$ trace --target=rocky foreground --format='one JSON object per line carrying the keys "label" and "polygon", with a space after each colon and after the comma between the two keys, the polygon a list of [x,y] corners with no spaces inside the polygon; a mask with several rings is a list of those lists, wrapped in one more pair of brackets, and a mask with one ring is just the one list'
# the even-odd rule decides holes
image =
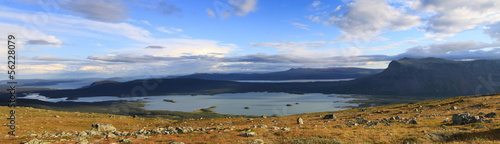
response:
{"label": "rocky foreground", "polygon": [[[424,101],[415,103],[353,109],[341,111],[304,114],[279,117],[243,118],[197,119],[190,119],[178,121],[156,118],[145,118],[104,114],[54,111],[24,107],[16,108],[17,122],[16,136],[7,136],[8,128],[4,126],[0,128],[0,132],[3,136],[0,143],[94,143],[188,143],[500,143],[500,118],[498,114],[500,107],[500,95],[489,95],[487,96],[468,96],[437,100]],[[9,107],[0,107],[3,119],[7,119]]]}

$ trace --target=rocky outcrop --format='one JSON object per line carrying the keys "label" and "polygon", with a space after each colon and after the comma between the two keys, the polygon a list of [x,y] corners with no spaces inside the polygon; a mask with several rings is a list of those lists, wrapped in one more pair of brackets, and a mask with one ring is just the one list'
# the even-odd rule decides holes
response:
{"label": "rocky outcrop", "polygon": [[454,114],[452,117],[452,121],[454,125],[460,125],[472,123],[481,122],[481,118],[478,116],[473,116],[468,113],[464,113],[460,114]]}
{"label": "rocky outcrop", "polygon": [[94,123],[93,125],[92,123],[92,127],[91,131],[103,132],[112,131],[116,131],[116,128],[110,124]]}

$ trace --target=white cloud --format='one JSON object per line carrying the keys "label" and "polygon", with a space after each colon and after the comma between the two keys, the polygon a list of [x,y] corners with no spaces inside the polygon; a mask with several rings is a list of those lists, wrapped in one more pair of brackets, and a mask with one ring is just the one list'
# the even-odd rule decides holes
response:
{"label": "white cloud", "polygon": [[426,31],[434,34],[427,34],[428,38],[433,38],[439,40],[446,38],[451,37],[460,32],[477,28],[479,26],[484,25],[488,25],[500,22],[500,1],[494,0],[476,0],[472,1],[468,0],[455,0],[451,1],[443,0],[437,0],[433,1],[427,0],[419,0],[411,4],[411,8],[416,11],[427,13],[430,17],[426,25]]}
{"label": "white cloud", "polygon": [[374,38],[378,35],[385,31],[406,30],[416,26],[420,25],[420,17],[408,14],[404,9],[397,9],[389,5],[386,1],[382,0],[358,0],[340,8],[345,10],[345,13],[339,15],[335,14],[330,17],[327,24],[332,25],[338,27],[343,34],[340,38],[342,40],[348,40],[356,42],[365,42]]}
{"label": "white cloud", "polygon": [[230,5],[234,7],[236,15],[241,16],[242,16],[246,15],[251,12],[255,12],[257,9],[257,4],[258,0],[229,0],[228,3]]}
{"label": "white cloud", "polygon": [[122,0],[94,0],[90,1],[86,0],[72,0],[61,4],[61,8],[70,12],[84,17],[93,20],[101,21],[106,22],[118,22],[127,19],[127,11],[128,11],[121,1]]}
{"label": "white cloud", "polygon": [[[49,13],[40,13],[34,14],[22,11],[0,6],[0,15],[3,19],[15,21],[25,23],[23,29],[33,29],[29,31],[36,31],[40,29],[47,30],[71,30],[68,34],[78,35],[78,31],[87,31],[100,32],[110,34],[123,36],[135,40],[148,42],[155,40],[150,36],[150,32],[139,27],[134,26],[130,24],[122,22],[120,23],[110,23],[91,20],[85,19],[78,17],[68,15]],[[39,19],[39,21],[32,22],[31,19]],[[25,35],[28,37],[31,35]]]}
{"label": "white cloud", "polygon": [[32,29],[32,27],[24,27],[17,25],[14,24],[0,23],[0,33],[5,34],[13,34],[17,39],[18,40],[22,40],[27,42],[25,43],[22,42],[17,44],[22,44],[43,45],[47,45],[59,47],[63,44],[61,40],[52,35],[48,35],[36,29]]}
{"label": "white cloud", "polygon": [[250,46],[255,47],[270,47],[278,49],[282,54],[298,56],[313,58],[320,58],[336,56],[349,56],[358,55],[362,53],[361,49],[357,47],[337,48],[327,48],[327,45],[334,42],[321,41],[303,42],[295,42],[282,40],[282,42],[278,42],[256,43],[250,43]]}
{"label": "white cloud", "polygon": [[297,23],[296,22],[291,24],[297,28],[303,29],[306,30],[311,30],[307,27],[309,26],[305,24]]}
{"label": "white cloud", "polygon": [[316,7],[322,2],[318,1],[314,1],[311,5],[311,6]]}
{"label": "white cloud", "polygon": [[[237,46],[233,44],[227,44],[216,41],[211,40],[197,39],[177,39],[174,38],[170,39],[158,39],[148,45],[144,46],[145,45],[132,48],[128,48],[112,49],[108,50],[112,55],[105,56],[101,55],[97,55],[89,56],[89,59],[94,60],[100,60],[122,62],[150,62],[153,60],[174,60],[177,58],[185,56],[197,56],[218,57],[222,57],[226,55],[231,51],[237,48]],[[151,58],[140,58],[144,56]]]}
{"label": "white cloud", "polygon": [[167,28],[163,27],[157,27],[156,29],[159,31],[170,34],[182,32],[184,30],[177,28],[171,27]]}
{"label": "white cloud", "polygon": [[213,11],[209,8],[207,8],[206,11],[208,15],[212,18],[215,18],[216,17],[214,11]]}
{"label": "white cloud", "polygon": [[68,58],[61,58],[50,55],[41,55],[39,56],[34,57],[31,59],[35,60],[48,61],[78,61],[80,60]]}

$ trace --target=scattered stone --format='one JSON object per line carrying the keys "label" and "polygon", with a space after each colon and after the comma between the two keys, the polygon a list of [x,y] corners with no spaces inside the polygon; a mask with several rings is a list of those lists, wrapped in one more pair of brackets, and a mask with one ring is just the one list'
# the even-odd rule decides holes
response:
{"label": "scattered stone", "polygon": [[479,126],[475,128],[477,129],[481,129],[485,128],[485,126],[479,125]]}
{"label": "scattered stone", "polygon": [[470,130],[472,128],[459,128],[459,130]]}
{"label": "scattered stone", "polygon": [[244,107],[244,109],[250,109],[250,107]]}
{"label": "scattered stone", "polygon": [[492,112],[487,114],[483,117],[489,118],[493,118],[497,116],[497,113]]}
{"label": "scattered stone", "polygon": [[279,130],[280,128],[275,126],[271,126],[270,129],[273,130]]}
{"label": "scattered stone", "polygon": [[468,113],[464,113],[460,114],[454,114],[452,118],[452,121],[454,125],[460,125],[472,123],[481,122],[481,120],[479,116],[473,116]]}
{"label": "scattered stone", "polygon": [[333,114],[328,114],[324,116],[323,119],[336,119],[335,115]]}
{"label": "scattered stone", "polygon": [[411,124],[417,124],[419,123],[415,120],[412,120],[408,122]]}
{"label": "scattered stone", "polygon": [[260,139],[254,139],[256,140],[252,140],[249,144],[264,144],[264,140]]}
{"label": "scattered stone", "polygon": [[261,128],[267,128],[269,126],[261,124],[260,124],[256,127]]}
{"label": "scattered stone", "polygon": [[284,127],[280,130],[286,131],[290,131],[291,129],[287,127]]}
{"label": "scattered stone", "polygon": [[267,118],[267,116],[266,115],[262,115],[261,118]]}
{"label": "scattered stone", "polygon": [[149,137],[141,134],[137,134],[139,135],[136,135],[136,139],[145,139]]}
{"label": "scattered stone", "polygon": [[294,106],[291,104],[286,104],[286,106]]}
{"label": "scattered stone", "polygon": [[92,123],[92,127],[91,131],[105,132],[110,131],[116,131],[116,128],[110,124],[94,123],[93,125]]}
{"label": "scattered stone", "polygon": [[455,106],[453,106],[449,109],[452,110],[457,110],[459,108]]}
{"label": "scattered stone", "polygon": [[58,118],[61,116],[56,115],[52,117]]}
{"label": "scattered stone", "polygon": [[127,138],[123,138],[118,141],[121,143],[130,143],[133,141],[131,139]]}
{"label": "scattered stone", "polygon": [[253,132],[249,132],[245,133],[242,133],[241,136],[248,137],[258,136],[257,135],[257,133]]}
{"label": "scattered stone", "polygon": [[186,144],[183,142],[179,142],[173,141],[175,142],[171,142],[168,144]]}
{"label": "scattered stone", "polygon": [[393,134],[392,133],[388,133],[387,136],[392,136]]}
{"label": "scattered stone", "polygon": [[302,118],[298,118],[297,120],[297,124],[304,124],[303,119]]}
{"label": "scattered stone", "polygon": [[87,139],[83,139],[83,140],[75,144],[89,144],[88,140]]}

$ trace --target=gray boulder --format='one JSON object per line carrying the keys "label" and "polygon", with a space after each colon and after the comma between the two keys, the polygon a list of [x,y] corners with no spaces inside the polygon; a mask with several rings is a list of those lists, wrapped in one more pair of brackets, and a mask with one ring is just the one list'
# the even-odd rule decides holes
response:
{"label": "gray boulder", "polygon": [[116,131],[116,128],[110,124],[94,123],[93,125],[92,123],[92,127],[91,131],[105,132],[110,131]]}
{"label": "gray boulder", "polygon": [[333,114],[328,114],[324,116],[323,119],[336,119],[335,115]]}
{"label": "gray boulder", "polygon": [[464,113],[460,114],[454,114],[452,118],[452,121],[454,125],[460,125],[472,123],[481,122],[481,120],[479,116],[473,116],[468,113]]}
{"label": "gray boulder", "polygon": [[298,118],[297,121],[298,124],[304,124],[303,119],[302,118]]}

